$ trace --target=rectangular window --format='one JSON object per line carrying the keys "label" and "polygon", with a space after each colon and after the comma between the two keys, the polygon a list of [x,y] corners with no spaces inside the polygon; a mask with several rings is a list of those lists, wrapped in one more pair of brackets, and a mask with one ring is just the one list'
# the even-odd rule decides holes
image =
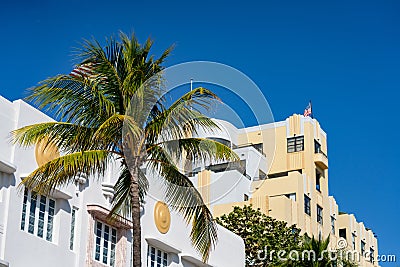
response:
{"label": "rectangular window", "polygon": [[317,206],[317,222],[321,224],[323,224],[323,211],[322,206],[321,208],[318,204]]}
{"label": "rectangular window", "polygon": [[361,241],[360,245],[361,249],[361,254],[364,258],[365,254],[365,245],[366,245],[364,241]]}
{"label": "rectangular window", "polygon": [[36,211],[37,195],[35,194],[31,194],[30,201],[30,209],[29,216],[28,233],[34,234],[35,222],[35,215]]}
{"label": "rectangular window", "polygon": [[157,248],[150,246],[148,246],[148,252],[147,263],[147,267],[164,267],[168,266],[168,253],[165,252]]}
{"label": "rectangular window", "polygon": [[306,195],[304,195],[304,212],[309,215],[311,215],[311,199]]}
{"label": "rectangular window", "polygon": [[259,168],[259,178],[258,176],[259,180],[265,180],[267,177],[266,173],[265,173],[261,170]]}
{"label": "rectangular window", "polygon": [[343,229],[339,229],[339,237],[346,239],[347,239],[346,234],[346,228],[341,228]]}
{"label": "rectangular window", "polygon": [[94,259],[105,264],[109,266],[115,266],[115,253],[117,238],[117,230],[106,224],[96,221],[95,238],[95,244]]}
{"label": "rectangular window", "polygon": [[290,199],[294,201],[296,201],[296,193],[289,193],[291,194],[286,194],[285,196]]}
{"label": "rectangular window", "polygon": [[315,153],[320,153],[321,151],[321,144],[316,140],[314,140],[314,148],[315,152],[314,150]]}
{"label": "rectangular window", "polygon": [[54,215],[55,205],[55,201],[51,199],[49,199],[48,205],[48,209],[47,226],[47,233],[46,240],[51,241],[52,241],[53,223]]}
{"label": "rectangular window", "polygon": [[356,248],[356,236],[353,232],[352,234],[352,246],[355,251]]}
{"label": "rectangular window", "polygon": [[334,234],[335,234],[335,219],[336,221],[335,217],[331,216],[331,233]]}
{"label": "rectangular window", "polygon": [[299,136],[295,137],[287,138],[287,152],[289,153],[303,151],[304,149],[304,136]]}
{"label": "rectangular window", "polygon": [[263,149],[263,143],[260,143],[256,144],[251,145],[258,151],[262,154],[264,154]]}
{"label": "rectangular window", "polygon": [[40,198],[39,211],[38,228],[38,233],[37,235],[42,238],[43,238],[44,220],[45,216],[46,204],[46,197],[42,196]]}
{"label": "rectangular window", "polygon": [[372,248],[370,248],[370,252],[369,255],[370,253],[369,258],[370,262],[373,263],[374,261],[374,249]]}
{"label": "rectangular window", "polygon": [[321,173],[317,168],[315,172],[316,178],[316,191],[317,189],[320,193],[321,191],[321,184],[320,182],[322,175]]}
{"label": "rectangular window", "polygon": [[[47,240],[52,242],[53,221],[55,206],[55,201],[47,197],[36,194],[26,189],[25,188],[24,192],[21,221],[20,229],[27,232],[36,235],[43,239],[45,235]],[[29,211],[28,220],[27,217],[27,211]]]}
{"label": "rectangular window", "polygon": [[244,201],[248,201],[249,200],[249,196],[246,194],[244,194]]}
{"label": "rectangular window", "polygon": [[70,250],[73,250],[74,248],[74,243],[75,229],[76,213],[77,208],[73,208],[71,214],[71,219],[70,236]]}
{"label": "rectangular window", "polygon": [[27,205],[28,191],[25,187],[23,201],[22,214],[21,221],[21,225],[20,229],[23,230],[25,230],[25,228],[26,215]]}

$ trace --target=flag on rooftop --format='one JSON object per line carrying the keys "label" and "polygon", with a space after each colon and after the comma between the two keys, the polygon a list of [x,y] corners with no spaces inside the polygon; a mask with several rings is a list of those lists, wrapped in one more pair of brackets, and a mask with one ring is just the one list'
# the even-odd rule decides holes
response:
{"label": "flag on rooftop", "polygon": [[88,64],[84,64],[76,66],[71,72],[70,75],[71,76],[75,78],[82,78],[86,77],[88,78],[93,75],[92,64],[90,63],[86,63]]}
{"label": "flag on rooftop", "polygon": [[312,109],[311,100],[306,108],[305,107],[304,114],[303,113],[304,117],[308,117],[311,116],[312,118]]}

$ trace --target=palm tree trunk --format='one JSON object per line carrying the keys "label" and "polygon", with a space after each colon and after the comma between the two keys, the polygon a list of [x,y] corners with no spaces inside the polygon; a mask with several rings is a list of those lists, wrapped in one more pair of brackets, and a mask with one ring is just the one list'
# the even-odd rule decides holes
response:
{"label": "palm tree trunk", "polygon": [[139,177],[139,167],[138,162],[135,162],[134,169],[131,176],[130,190],[131,206],[132,225],[133,229],[132,248],[132,252],[133,260],[132,258],[133,267],[141,267],[141,236],[140,213],[139,187],[138,181]]}

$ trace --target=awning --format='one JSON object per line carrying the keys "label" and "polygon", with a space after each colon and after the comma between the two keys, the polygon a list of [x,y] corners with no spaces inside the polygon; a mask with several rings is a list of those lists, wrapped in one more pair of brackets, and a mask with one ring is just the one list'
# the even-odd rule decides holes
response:
{"label": "awning", "polygon": [[9,263],[0,259],[0,267],[9,267]]}
{"label": "awning", "polygon": [[87,206],[87,210],[93,217],[109,224],[117,228],[130,229],[132,228],[132,221],[129,220],[118,215],[115,219],[110,220],[108,216],[110,212],[111,211],[97,204],[88,204]]}
{"label": "awning", "polygon": [[11,163],[4,160],[0,160],[0,171],[8,174],[11,174],[15,172],[17,167]]}
{"label": "awning", "polygon": [[180,249],[176,248],[169,244],[165,242],[155,238],[147,237],[149,238],[145,238],[145,239],[149,245],[153,246],[162,250],[168,253],[171,253],[178,254],[182,251]]}
{"label": "awning", "polygon": [[213,267],[212,265],[205,263],[199,259],[191,255],[183,255],[182,254],[181,259],[187,261],[196,265],[196,266],[203,267]]}
{"label": "awning", "polygon": [[[70,193],[59,188],[54,188],[48,195],[48,196],[56,199],[66,199],[64,200],[72,199],[72,195]],[[21,174],[20,179],[21,177],[21,181],[22,180],[28,176],[30,174]]]}

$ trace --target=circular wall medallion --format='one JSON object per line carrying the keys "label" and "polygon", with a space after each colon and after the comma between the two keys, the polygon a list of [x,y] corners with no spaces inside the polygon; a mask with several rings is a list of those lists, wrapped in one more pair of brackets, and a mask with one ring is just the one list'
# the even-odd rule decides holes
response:
{"label": "circular wall medallion", "polygon": [[159,201],[155,204],[154,211],[154,221],[156,226],[159,231],[159,232],[164,234],[167,233],[170,227],[171,219],[170,212],[168,206],[163,202]]}
{"label": "circular wall medallion", "polygon": [[37,143],[35,147],[35,156],[38,166],[40,166],[46,163],[59,157],[60,156],[58,148],[53,144],[51,143],[47,145],[48,141],[47,138],[45,138],[38,142]]}

